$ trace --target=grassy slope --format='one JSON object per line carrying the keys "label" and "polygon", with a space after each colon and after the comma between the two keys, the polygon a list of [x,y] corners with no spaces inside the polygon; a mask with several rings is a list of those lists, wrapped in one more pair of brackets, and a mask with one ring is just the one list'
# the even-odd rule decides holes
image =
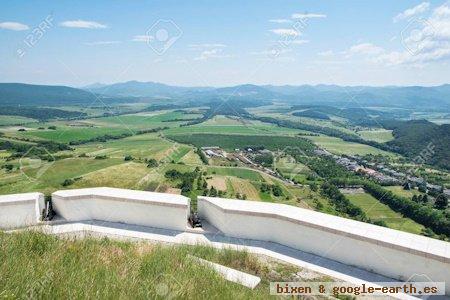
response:
{"label": "grassy slope", "polygon": [[24,124],[28,123],[37,122],[37,120],[30,118],[19,116],[0,115],[0,126],[11,125]]}
{"label": "grassy slope", "polygon": [[417,234],[420,234],[424,227],[408,218],[406,218],[390,209],[387,205],[381,203],[376,199],[370,195],[366,193],[361,193],[359,194],[346,194],[345,196],[354,204],[358,206],[366,213],[368,217],[375,221],[376,220],[382,220],[386,222],[387,226],[394,229],[401,230]]}
{"label": "grassy slope", "polygon": [[[94,297],[104,299],[150,299],[171,297],[189,299],[267,299],[269,281],[292,281],[294,273],[299,272],[299,268],[275,262],[263,262],[248,253],[214,249],[200,246],[160,246],[144,243],[117,242],[106,239],[99,240],[91,239],[76,240],[62,239],[34,232],[7,234],[0,232],[0,261],[2,265],[0,280],[0,296],[7,298],[58,299],[82,299]],[[226,281],[211,269],[194,262],[187,255],[193,255],[262,277],[260,285],[254,290]],[[329,279],[321,277],[322,282]]]}
{"label": "grassy slope", "polygon": [[393,140],[394,138],[392,134],[392,130],[378,129],[376,130],[367,130],[359,131],[357,132],[359,136],[366,140],[370,140],[375,141],[380,143],[384,143]]}

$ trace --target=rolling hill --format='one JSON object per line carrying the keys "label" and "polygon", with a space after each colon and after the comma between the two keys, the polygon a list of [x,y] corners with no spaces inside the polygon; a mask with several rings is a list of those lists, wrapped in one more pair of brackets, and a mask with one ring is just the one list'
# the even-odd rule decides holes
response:
{"label": "rolling hill", "polygon": [[426,120],[411,120],[413,121],[401,122],[390,122],[385,124],[386,129],[392,129],[395,139],[389,142],[387,144],[397,147],[405,154],[413,158],[418,163],[427,163],[425,164],[433,165],[450,170],[450,124],[437,125]]}
{"label": "rolling hill", "polygon": [[17,83],[0,83],[0,105],[5,106],[30,105],[52,105],[56,106],[67,105],[89,105],[94,103],[100,99],[105,102],[131,102],[135,100],[129,97],[105,97],[83,90],[75,88],[64,86],[37,85]]}

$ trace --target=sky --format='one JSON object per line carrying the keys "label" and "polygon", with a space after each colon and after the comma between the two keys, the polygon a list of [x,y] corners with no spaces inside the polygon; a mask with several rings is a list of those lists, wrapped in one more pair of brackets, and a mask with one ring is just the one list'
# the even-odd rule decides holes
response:
{"label": "sky", "polygon": [[288,1],[190,1],[94,1],[43,1],[1,0],[0,5],[0,82],[16,82],[57,85],[83,86],[95,83],[112,83],[132,80],[151,81],[183,86],[228,86],[247,83],[256,84],[291,85],[314,84],[363,85],[381,86],[388,85],[438,85],[450,82],[450,2],[446,1]]}

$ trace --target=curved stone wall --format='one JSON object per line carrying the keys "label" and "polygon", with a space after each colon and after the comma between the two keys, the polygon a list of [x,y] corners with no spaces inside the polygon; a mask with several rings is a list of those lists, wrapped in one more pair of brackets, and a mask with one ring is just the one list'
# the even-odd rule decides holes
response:
{"label": "curved stone wall", "polygon": [[[299,208],[288,205],[206,197],[200,196],[198,200],[199,215],[225,234],[232,237],[268,241],[277,243],[344,263],[355,266],[401,281],[427,281],[426,277],[435,282],[450,282],[450,243],[400,231]],[[446,293],[450,295],[450,287],[446,286]]]}
{"label": "curved stone wall", "polygon": [[4,195],[0,196],[0,229],[10,229],[36,225],[40,220],[42,211],[44,208],[44,195],[40,193],[26,193],[22,194],[18,194]]}
{"label": "curved stone wall", "polygon": [[61,216],[68,221],[80,221],[95,220],[111,222],[116,222],[129,224],[184,231],[186,230],[187,220],[190,210],[190,199],[180,195],[167,194],[132,190],[101,187],[103,188],[95,188],[64,190],[58,191],[52,194],[53,209]]}

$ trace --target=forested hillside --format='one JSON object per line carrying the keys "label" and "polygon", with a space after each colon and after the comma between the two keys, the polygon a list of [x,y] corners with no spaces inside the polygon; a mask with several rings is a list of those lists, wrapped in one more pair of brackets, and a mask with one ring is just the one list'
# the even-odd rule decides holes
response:
{"label": "forested hillside", "polygon": [[[421,156],[425,163],[441,167],[446,169],[450,169],[450,140],[450,124],[437,125],[426,120],[411,120],[413,121],[401,122],[391,122],[385,126],[389,129],[393,129],[394,140],[387,143],[389,144],[398,147],[403,153],[410,157]],[[427,151],[429,154],[425,155]]]}
{"label": "forested hillside", "polygon": [[[0,83],[0,105],[70,105],[75,105],[92,104],[99,100],[99,96],[83,90],[65,86],[36,85],[16,83]],[[107,102],[119,102],[126,101],[131,102],[132,98],[110,97],[112,98],[102,98],[102,101]]]}

